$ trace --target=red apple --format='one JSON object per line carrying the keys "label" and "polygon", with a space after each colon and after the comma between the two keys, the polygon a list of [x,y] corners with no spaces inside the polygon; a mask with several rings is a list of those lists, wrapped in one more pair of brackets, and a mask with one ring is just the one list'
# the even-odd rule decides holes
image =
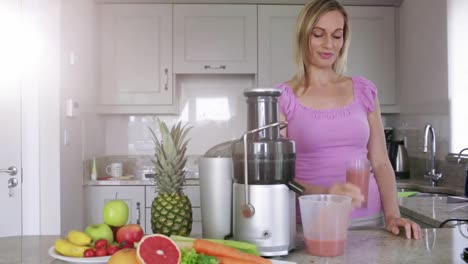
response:
{"label": "red apple", "polygon": [[140,225],[136,224],[129,224],[119,228],[117,232],[116,240],[120,245],[124,242],[132,244],[141,240],[144,235],[144,232]]}

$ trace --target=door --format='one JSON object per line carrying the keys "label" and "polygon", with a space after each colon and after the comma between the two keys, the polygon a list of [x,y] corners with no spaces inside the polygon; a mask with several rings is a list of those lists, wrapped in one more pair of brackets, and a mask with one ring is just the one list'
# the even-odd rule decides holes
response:
{"label": "door", "polygon": [[20,36],[20,0],[10,0],[8,1],[0,1],[0,93],[0,120],[1,124],[0,129],[0,212],[2,212],[2,223],[0,226],[0,237],[22,235],[22,221],[21,214],[22,210],[21,155],[21,95],[20,82],[21,68],[19,44]]}

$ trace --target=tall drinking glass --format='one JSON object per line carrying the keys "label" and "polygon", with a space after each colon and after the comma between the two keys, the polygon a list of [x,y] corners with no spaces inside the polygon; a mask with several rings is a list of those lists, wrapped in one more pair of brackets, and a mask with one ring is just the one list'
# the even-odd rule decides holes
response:
{"label": "tall drinking glass", "polygon": [[359,187],[364,197],[364,201],[361,207],[367,207],[368,197],[369,182],[370,172],[370,162],[365,158],[358,158],[349,160],[346,164],[346,181],[355,185]]}

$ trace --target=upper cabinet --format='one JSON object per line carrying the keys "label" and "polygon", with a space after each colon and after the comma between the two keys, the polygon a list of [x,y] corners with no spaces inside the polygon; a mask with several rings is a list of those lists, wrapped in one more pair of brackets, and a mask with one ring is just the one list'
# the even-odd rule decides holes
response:
{"label": "upper cabinet", "polygon": [[241,5],[199,4],[181,5],[175,4],[174,9],[174,73],[257,73],[257,9],[256,5]]}
{"label": "upper cabinet", "polygon": [[164,112],[154,106],[172,106],[173,102],[172,37],[172,5],[156,4],[105,4],[100,6],[100,85],[98,111],[106,113],[141,113]]}
{"label": "upper cabinet", "polygon": [[[393,7],[379,7],[347,6],[351,29],[351,42],[348,54],[348,75],[358,75],[366,77],[375,83],[378,89],[380,103],[383,113],[393,113],[399,111],[396,98],[397,97],[395,39],[395,11]],[[258,57],[259,61],[258,78],[259,86],[268,87],[284,81],[290,80],[293,76],[295,71],[294,52],[293,44],[297,17],[303,6],[258,5],[258,40],[259,52]]]}
{"label": "upper cabinet", "polygon": [[291,79],[295,73],[294,50],[293,44],[297,17],[302,7],[300,6],[260,5],[258,8],[258,37],[259,41],[258,46],[258,60],[259,64],[258,71],[258,83],[259,87],[268,87]]}
{"label": "upper cabinet", "polygon": [[[172,88],[175,82],[172,78],[180,74],[257,74],[258,86],[267,87],[291,79],[295,71],[293,43],[294,39],[296,19],[303,5],[211,4],[100,4],[100,81],[98,113],[123,113],[142,114],[147,113],[178,114],[177,89]],[[395,7],[347,6],[351,28],[351,41],[348,54],[348,74],[367,77],[376,84],[383,114],[399,112],[397,101]]]}
{"label": "upper cabinet", "polygon": [[[396,54],[395,9],[392,7],[359,7],[353,6],[347,7],[351,28],[351,40],[348,55],[348,73],[351,75],[360,75],[369,78],[378,88],[379,99],[383,110],[388,106],[393,106],[397,104],[396,84]],[[392,108],[388,108],[389,112]]]}

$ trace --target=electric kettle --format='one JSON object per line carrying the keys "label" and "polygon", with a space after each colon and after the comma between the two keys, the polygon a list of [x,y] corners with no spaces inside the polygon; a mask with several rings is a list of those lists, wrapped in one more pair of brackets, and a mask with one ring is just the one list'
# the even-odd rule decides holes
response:
{"label": "electric kettle", "polygon": [[406,149],[404,140],[396,140],[391,142],[390,141],[389,154],[389,158],[395,173],[396,179],[407,179],[410,177],[409,164],[409,159],[407,149]]}

